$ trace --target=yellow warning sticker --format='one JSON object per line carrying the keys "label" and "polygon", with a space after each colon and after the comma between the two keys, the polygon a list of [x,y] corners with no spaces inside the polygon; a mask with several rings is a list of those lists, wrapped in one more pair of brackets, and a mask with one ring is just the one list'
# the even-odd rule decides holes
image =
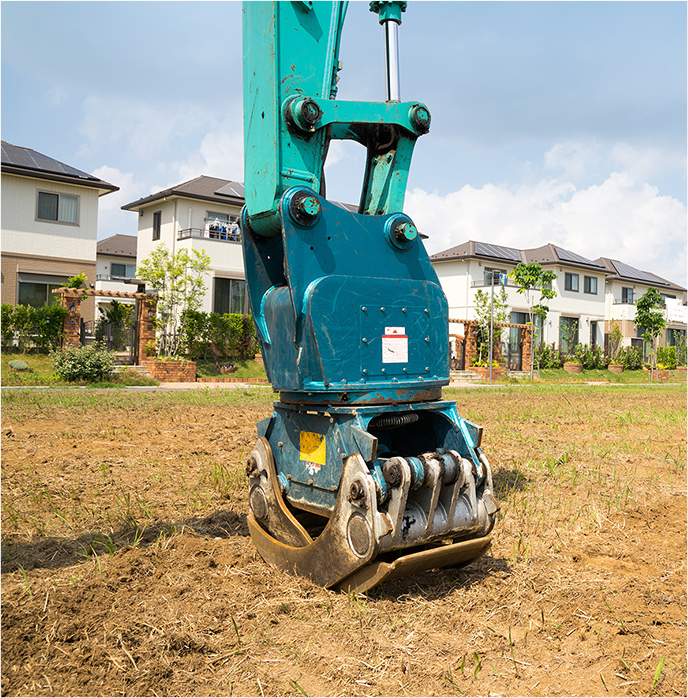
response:
{"label": "yellow warning sticker", "polygon": [[300,431],[300,460],[324,466],[326,463],[326,451],[325,436],[314,432]]}

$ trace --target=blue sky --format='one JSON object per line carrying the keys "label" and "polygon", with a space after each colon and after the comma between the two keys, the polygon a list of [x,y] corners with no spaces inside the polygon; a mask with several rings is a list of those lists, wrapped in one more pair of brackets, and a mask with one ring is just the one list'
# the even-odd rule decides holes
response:
{"label": "blue sky", "polygon": [[[429,239],[426,244],[431,254],[472,239],[519,247],[530,247],[552,242],[592,258],[608,255],[686,285],[686,2],[440,2],[410,1],[400,28],[402,99],[424,101],[433,115],[431,132],[416,143],[405,208]],[[3,2],[1,6],[2,48],[2,139],[33,149],[108,180],[122,190],[101,199],[100,236],[136,233],[137,217],[119,206],[201,174],[243,180],[241,81],[241,7],[239,2]],[[340,99],[384,100],[383,34],[366,2],[351,2],[342,38]],[[365,160],[362,147],[338,144],[331,149],[327,170],[329,197],[356,203]]]}

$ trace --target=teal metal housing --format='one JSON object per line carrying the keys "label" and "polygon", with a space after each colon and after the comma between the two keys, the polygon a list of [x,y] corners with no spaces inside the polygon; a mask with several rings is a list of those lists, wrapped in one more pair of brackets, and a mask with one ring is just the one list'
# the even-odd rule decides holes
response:
{"label": "teal metal housing", "polygon": [[[449,382],[448,304],[414,222],[402,210],[412,152],[417,139],[430,129],[430,113],[422,102],[337,102],[339,43],[347,2],[246,2],[243,9],[244,33],[245,206],[241,218],[247,284],[267,374],[280,399],[271,418],[259,424],[259,436],[268,440],[281,493],[295,508],[326,516],[342,493],[338,491],[345,461],[359,453],[369,469],[381,508],[402,479],[394,458],[405,458],[413,477],[413,487],[437,481],[439,464],[447,454],[446,482],[465,466],[475,487],[483,487],[483,457],[480,451],[480,429],[458,416],[455,403],[441,400],[441,388]],[[367,149],[366,167],[356,210],[327,200],[323,165],[332,139],[352,139]],[[399,23],[406,2],[372,3],[381,20]],[[429,506],[432,513],[440,490],[429,504],[426,490],[419,490],[412,506]],[[255,488],[256,517],[267,522],[263,497]],[[313,442],[318,446],[317,457],[310,455]],[[252,483],[258,488],[255,468]]]}

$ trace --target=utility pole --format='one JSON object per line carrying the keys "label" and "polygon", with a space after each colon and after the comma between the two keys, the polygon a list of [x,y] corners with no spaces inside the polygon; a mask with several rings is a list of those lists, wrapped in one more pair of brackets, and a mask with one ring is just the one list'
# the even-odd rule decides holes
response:
{"label": "utility pole", "polygon": [[494,291],[495,275],[500,273],[492,268],[491,273],[491,292],[490,315],[489,349],[489,382],[492,383],[493,379],[493,336],[494,332],[493,329],[494,324],[493,319]]}

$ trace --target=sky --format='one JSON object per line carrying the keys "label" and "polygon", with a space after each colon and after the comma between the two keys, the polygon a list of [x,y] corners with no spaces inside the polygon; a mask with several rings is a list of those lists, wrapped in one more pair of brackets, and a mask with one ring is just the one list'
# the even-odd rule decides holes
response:
{"label": "sky", "polygon": [[[431,131],[416,142],[404,208],[428,239],[425,244],[430,255],[472,239],[524,249],[551,242],[589,258],[612,257],[686,286],[686,244],[687,2],[549,2],[410,1],[399,30],[402,100],[422,100],[432,113]],[[2,82],[0,130],[4,141],[30,148],[99,177],[121,189],[100,199],[99,238],[137,232],[137,214],[120,210],[124,204],[203,174],[243,182],[241,2],[152,2],[36,2],[5,0],[0,5]],[[342,39],[339,99],[384,101],[384,33],[365,1],[350,2]],[[357,144],[336,142],[331,148],[326,169],[328,198],[357,204],[366,154]]]}

